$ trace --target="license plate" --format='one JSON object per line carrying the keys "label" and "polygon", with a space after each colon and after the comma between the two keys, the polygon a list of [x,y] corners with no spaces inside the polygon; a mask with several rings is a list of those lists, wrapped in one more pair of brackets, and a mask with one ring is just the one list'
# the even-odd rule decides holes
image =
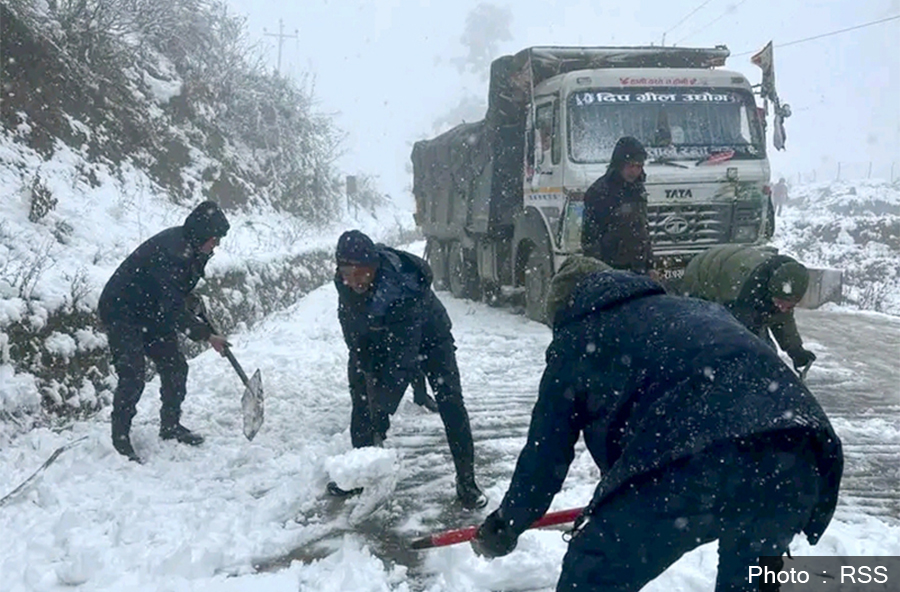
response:
{"label": "license plate", "polygon": [[660,274],[662,278],[666,280],[679,279],[684,276],[684,268],[679,268],[677,269],[666,269],[660,270]]}

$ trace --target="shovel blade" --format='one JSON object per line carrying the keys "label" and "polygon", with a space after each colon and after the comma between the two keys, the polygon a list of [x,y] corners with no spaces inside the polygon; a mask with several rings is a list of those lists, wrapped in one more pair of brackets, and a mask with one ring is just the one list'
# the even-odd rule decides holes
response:
{"label": "shovel blade", "polygon": [[241,400],[243,419],[243,433],[248,440],[252,440],[258,432],[262,425],[264,420],[264,400],[260,369],[257,369],[249,381]]}

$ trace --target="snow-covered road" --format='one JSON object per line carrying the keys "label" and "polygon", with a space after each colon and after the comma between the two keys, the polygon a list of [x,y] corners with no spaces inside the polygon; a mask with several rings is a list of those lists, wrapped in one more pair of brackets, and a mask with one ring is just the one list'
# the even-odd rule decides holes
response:
{"label": "snow-covered road", "polygon": [[[348,429],[350,403],[346,383],[346,354],[336,317],[336,292],[326,285],[248,332],[233,336],[234,352],[247,371],[260,367],[267,396],[266,423],[253,443],[240,433],[240,383],[227,362],[208,351],[192,361],[184,422],[208,437],[204,445],[196,449],[158,440],[158,381],[148,385],[134,427],[135,448],[148,461],[143,466],[125,461],[110,446],[108,414],[58,431],[34,430],[0,451],[0,495],[7,493],[36,469],[58,446],[84,435],[88,439],[60,457],[35,485],[0,510],[0,589],[12,592],[63,590],[166,592],[378,591],[481,592],[488,590],[550,590],[554,586],[565,546],[558,531],[526,532],[514,554],[489,563],[474,556],[467,544],[415,554],[405,544],[420,534],[476,523],[499,502],[524,439],[550,335],[549,329],[510,312],[440,294],[453,320],[465,397],[475,436],[479,481],[492,500],[487,509],[471,515],[454,504],[453,469],[440,420],[405,399],[396,415],[386,445],[398,454],[397,486],[390,502],[351,532],[329,537],[326,526],[297,524],[292,518],[315,507],[328,478],[326,464],[350,449]],[[833,555],[900,554],[897,471],[900,466],[897,351],[900,340],[900,318],[831,310],[799,312],[800,331],[819,357],[808,378],[847,446],[848,464],[838,516],[816,548],[796,538],[792,553]],[[711,589],[715,567],[714,543],[685,556],[646,590],[691,592]],[[581,449],[553,509],[580,506],[588,500],[599,476],[589,456]]]}
{"label": "snow-covered road", "polygon": [[831,418],[843,440],[846,463],[838,516],[847,520],[859,511],[896,521],[900,520],[900,318],[885,315],[833,310],[801,311],[796,315],[801,334],[818,357],[807,378],[808,386],[817,396]]}

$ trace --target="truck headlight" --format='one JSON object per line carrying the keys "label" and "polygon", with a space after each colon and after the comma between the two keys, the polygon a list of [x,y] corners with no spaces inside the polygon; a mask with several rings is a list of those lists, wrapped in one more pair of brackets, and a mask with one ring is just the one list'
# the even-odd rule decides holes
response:
{"label": "truck headlight", "polygon": [[758,228],[755,224],[750,226],[739,226],[735,228],[733,239],[736,242],[752,242],[756,240],[758,235]]}

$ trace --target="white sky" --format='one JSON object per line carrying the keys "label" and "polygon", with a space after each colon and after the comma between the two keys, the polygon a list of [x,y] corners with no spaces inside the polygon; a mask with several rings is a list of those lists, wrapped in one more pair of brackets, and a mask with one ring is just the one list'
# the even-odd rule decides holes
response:
{"label": "white sky", "polygon": [[[273,67],[277,55],[275,38],[263,36],[263,28],[274,34],[282,17],[286,35],[299,29],[299,38],[284,41],[281,71],[296,74],[306,71],[315,74],[321,110],[338,113],[337,124],[350,133],[342,166],[349,172],[363,172],[380,175],[381,188],[397,198],[411,182],[406,171],[412,141],[430,134],[432,122],[455,106],[464,93],[486,96],[486,86],[472,76],[462,77],[448,60],[466,55],[460,40],[468,13],[479,3],[471,0],[456,2],[381,0],[346,2],[315,0],[275,4],[247,0],[231,0],[237,12],[247,15],[250,40],[266,43]],[[779,49],[777,45],[900,14],[900,0],[876,0],[864,3],[847,0],[713,0],[666,36],[667,44],[694,45],[727,44],[733,55],[754,51],[774,39],[778,94],[795,112],[787,122],[788,152],[770,154],[774,171],[791,173],[834,166],[835,161],[852,162],[858,167],[871,160],[876,173],[888,176],[892,162],[900,176],[900,20]],[[700,0],[634,0],[614,6],[589,0],[521,0],[495,4],[512,10],[511,41],[499,44],[499,54],[507,54],[532,45],[637,45],[661,42],[662,34],[701,4]],[[745,73],[753,83],[759,81],[759,71],[745,55],[729,59],[728,67]]]}

